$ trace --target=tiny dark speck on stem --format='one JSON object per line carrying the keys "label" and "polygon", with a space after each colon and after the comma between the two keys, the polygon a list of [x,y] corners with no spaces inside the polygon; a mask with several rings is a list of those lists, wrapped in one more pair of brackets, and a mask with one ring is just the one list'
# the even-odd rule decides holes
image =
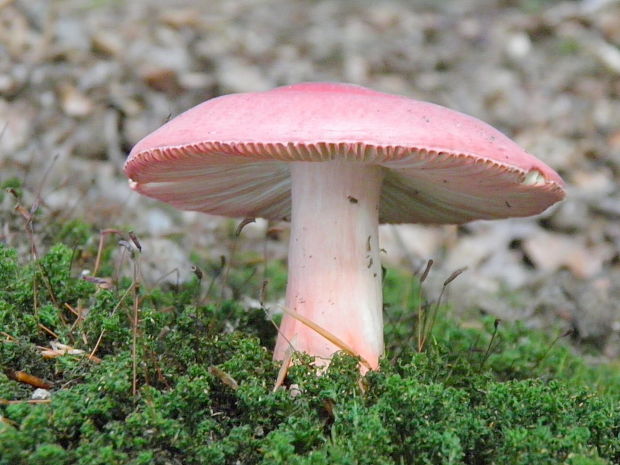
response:
{"label": "tiny dark speck on stem", "polygon": [[350,203],[356,204],[358,203],[358,199],[350,195],[348,196],[347,197]]}

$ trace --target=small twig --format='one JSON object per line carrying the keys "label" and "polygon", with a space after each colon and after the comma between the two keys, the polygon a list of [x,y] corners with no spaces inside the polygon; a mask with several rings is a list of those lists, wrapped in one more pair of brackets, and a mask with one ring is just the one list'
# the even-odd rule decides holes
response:
{"label": "small twig", "polygon": [[84,321],[83,311],[83,307],[79,303],[77,310],[73,308],[70,304],[66,303],[63,305],[76,317],[69,330],[69,333],[73,339],[73,330]]}
{"label": "small twig", "polygon": [[139,320],[139,308],[138,299],[139,283],[136,283],[134,287],[134,294],[132,332],[133,332],[132,337],[132,393],[135,397],[137,390],[137,336]]}
{"label": "small twig", "polygon": [[7,368],[4,371],[7,377],[16,381],[38,388],[47,389],[52,389],[53,385],[38,377],[27,373],[22,371],[15,371]]}
{"label": "small twig", "polygon": [[112,234],[122,234],[121,230],[113,229],[104,229],[100,231],[100,234],[98,248],[94,269],[91,276],[95,277],[97,274],[100,266],[103,249],[105,241],[105,236]]}
{"label": "small twig", "polygon": [[56,339],[59,339],[59,336],[53,331],[41,323],[37,323],[37,326],[45,332],[50,335]]}
{"label": "small twig", "polygon": [[[133,303],[132,344],[132,393],[134,397],[137,393],[137,338],[139,322],[139,292],[140,288],[139,275],[139,256],[137,257],[133,257],[133,295],[134,299]],[[135,242],[139,243],[135,237]]]}
{"label": "small twig", "polygon": [[0,399],[0,405],[8,405],[29,404],[41,404],[50,403],[52,399],[40,399],[18,400],[12,400]]}
{"label": "small twig", "polygon": [[81,316],[80,312],[76,311],[70,304],[66,303],[65,302],[64,306],[79,319]]}
{"label": "small twig", "polygon": [[287,374],[289,369],[294,351],[293,347],[289,346],[286,351],[279,370],[272,392],[276,392],[282,385]]}
{"label": "small twig", "polygon": [[7,342],[16,342],[17,340],[15,337],[3,331],[0,331],[0,335],[4,336],[6,338]]}

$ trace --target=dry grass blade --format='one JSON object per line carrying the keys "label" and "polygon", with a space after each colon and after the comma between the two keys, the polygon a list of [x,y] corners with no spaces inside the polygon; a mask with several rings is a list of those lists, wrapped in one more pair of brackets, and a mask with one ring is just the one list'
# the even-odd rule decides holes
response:
{"label": "dry grass blade", "polygon": [[275,392],[281,387],[288,372],[288,368],[290,367],[291,362],[294,351],[293,347],[289,346],[285,352],[285,355],[283,359],[272,391]]}
{"label": "dry grass blade", "polygon": [[286,314],[294,318],[303,324],[307,326],[338,347],[343,351],[355,357],[359,358],[361,363],[366,366],[370,371],[372,368],[368,361],[362,357],[343,341],[325,329],[302,315],[292,310],[282,307],[281,308]]}
{"label": "dry grass blade", "polygon": [[39,347],[40,353],[44,358],[51,359],[56,358],[67,355],[74,356],[85,357],[92,361],[99,364],[102,360],[94,355],[87,354],[84,350],[78,349],[73,348],[72,346],[66,345],[56,341],[52,341],[50,344],[51,348],[43,347]]}
{"label": "dry grass blade", "polygon": [[232,390],[237,390],[239,386],[232,376],[215,366],[210,366],[208,369],[209,373],[221,380],[223,384],[228,385]]}

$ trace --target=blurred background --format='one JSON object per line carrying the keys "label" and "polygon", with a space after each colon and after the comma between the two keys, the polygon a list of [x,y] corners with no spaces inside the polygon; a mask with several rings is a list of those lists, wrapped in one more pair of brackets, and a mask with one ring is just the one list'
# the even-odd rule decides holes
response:
{"label": "blurred background", "polygon": [[[607,357],[620,355],[620,35],[620,0],[479,0],[228,0],[0,0],[0,182],[5,187],[17,177],[24,185],[23,204],[61,222],[79,218],[99,228],[134,229],[143,243],[145,280],[154,284],[176,268],[182,280],[190,276],[192,263],[229,254],[236,221],[176,210],[132,193],[122,172],[123,161],[134,143],[172,117],[207,98],[227,93],[264,90],[301,81],[345,81],[440,104],[473,115],[495,126],[560,173],[568,184],[568,200],[537,217],[493,222],[476,222],[463,226],[424,227],[415,225],[382,227],[386,266],[417,272],[430,257],[436,262],[426,292],[437,296],[443,281],[458,267],[469,267],[451,286],[449,299],[455,312],[485,313],[544,329],[571,328],[578,340],[596,345]],[[237,248],[262,250],[269,261],[286,258],[288,225],[259,221],[245,227]],[[23,226],[15,221],[15,198],[3,196],[0,241],[19,247]]]}

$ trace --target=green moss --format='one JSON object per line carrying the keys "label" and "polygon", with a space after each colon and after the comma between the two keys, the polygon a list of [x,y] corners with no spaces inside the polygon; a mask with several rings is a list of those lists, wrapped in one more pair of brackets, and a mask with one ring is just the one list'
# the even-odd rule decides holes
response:
{"label": "green moss", "polygon": [[[0,367],[7,372],[21,370],[54,383],[51,403],[35,405],[20,403],[0,406],[0,464],[52,463],[67,464],[345,464],[545,464],[596,465],[620,463],[620,378],[615,367],[591,367],[575,356],[565,342],[530,330],[519,324],[497,324],[491,319],[482,319],[482,329],[462,328],[441,309],[423,352],[417,352],[417,312],[423,307],[419,282],[390,269],[385,277],[387,354],[380,370],[360,379],[357,360],[340,354],[320,377],[306,356],[300,355],[288,374],[284,389],[272,390],[280,366],[270,359],[276,331],[260,308],[248,309],[237,302],[202,296],[208,279],[190,281],[176,288],[141,288],[135,296],[130,278],[122,278],[117,288],[103,290],[79,278],[74,249],[57,244],[37,262],[21,261],[16,252],[0,245],[0,323],[5,334],[0,345]],[[41,329],[41,324],[56,333],[61,342],[90,353],[96,346],[100,364],[74,354],[47,360],[40,355],[40,346],[48,347],[54,336]],[[231,269],[229,279],[241,294],[247,288],[254,297],[261,287],[262,272]],[[0,399],[26,401],[35,389],[0,373]],[[276,264],[265,274],[275,282],[271,292],[284,292],[283,265]],[[131,325],[136,297],[140,316],[137,333]],[[83,234],[64,236],[80,248],[87,239]],[[85,309],[82,320],[67,310],[65,304]],[[133,396],[134,372],[137,391]]]}
{"label": "green moss", "polygon": [[48,233],[57,240],[69,245],[71,248],[82,245],[88,242],[89,238],[92,237],[94,231],[92,226],[78,219],[74,219],[61,223],[54,228]]}

